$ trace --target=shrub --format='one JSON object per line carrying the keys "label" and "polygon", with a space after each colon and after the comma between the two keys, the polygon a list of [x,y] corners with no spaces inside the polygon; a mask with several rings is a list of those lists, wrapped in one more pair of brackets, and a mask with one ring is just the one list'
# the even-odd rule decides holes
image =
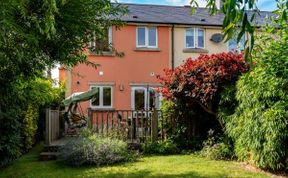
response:
{"label": "shrub", "polygon": [[209,129],[208,135],[208,139],[202,143],[204,145],[200,153],[201,156],[207,157],[211,159],[220,160],[230,160],[234,158],[235,156],[233,149],[233,145],[232,145],[230,140],[224,135],[223,137],[223,135],[219,137],[218,135],[218,137],[214,135],[214,131],[210,130]]}
{"label": "shrub", "polygon": [[[59,93],[58,89],[53,89],[51,81],[40,78],[36,78],[38,79],[28,80],[20,79],[8,86],[3,88],[0,87],[0,154],[0,167],[5,166],[15,159],[19,157],[23,153],[28,151],[32,147],[35,142],[35,137],[38,126],[37,126],[39,119],[39,110],[43,107],[47,106],[54,100],[60,100]],[[43,130],[39,130],[39,132],[43,133]]]}
{"label": "shrub", "polygon": [[171,141],[175,143],[179,146],[182,145],[183,139],[182,138],[187,128],[186,127],[182,125],[178,125],[178,124],[176,121],[177,115],[176,117],[177,110],[177,106],[173,101],[164,99],[161,104],[161,108],[162,117],[160,118],[164,119],[160,123],[162,124],[163,132],[165,139],[169,139],[169,141]]}
{"label": "shrub", "polygon": [[68,143],[61,149],[59,160],[64,163],[68,165],[74,166],[93,165],[99,166],[102,165],[109,165],[122,162],[126,162],[131,161],[135,159],[135,154],[131,153],[127,148],[127,143],[121,140],[114,138],[101,136],[87,132],[75,140]]}
{"label": "shrub", "polygon": [[[17,117],[17,110],[10,105],[10,109],[2,108],[0,107],[0,168],[1,167],[8,165],[11,161],[15,159],[21,155],[21,145],[22,147],[21,140],[22,142],[21,135],[21,121],[19,117]],[[0,102],[0,106],[3,105]]]}
{"label": "shrub", "polygon": [[25,115],[23,121],[23,132],[22,130],[23,136],[23,147],[24,151],[28,151],[32,146],[35,142],[35,135],[37,130],[37,126],[38,116],[39,116],[37,108],[33,107],[30,103],[28,106],[27,112],[26,110]]}
{"label": "shrub", "polygon": [[201,155],[207,157],[211,159],[220,160],[228,160],[232,159],[233,155],[233,151],[232,151],[230,146],[224,143],[217,143],[210,146],[205,146],[201,151]]}
{"label": "shrub", "polygon": [[189,58],[183,65],[175,68],[176,69],[165,70],[165,76],[157,76],[163,85],[162,93],[165,98],[170,99],[181,100],[184,105],[183,107],[188,106],[185,104],[191,103],[195,103],[201,106],[206,111],[210,113],[216,112],[215,107],[219,102],[221,92],[225,87],[227,85],[235,84],[241,74],[247,72],[248,68],[245,64],[243,60],[243,55],[239,54],[229,53],[218,53],[220,54],[205,55],[201,55],[196,59]]}
{"label": "shrub", "polygon": [[145,143],[143,146],[143,150],[144,154],[159,154],[164,155],[171,154],[175,154],[179,153],[180,150],[178,149],[176,144],[175,144],[170,140],[163,140],[165,141],[149,142]]}
{"label": "shrub", "polygon": [[257,64],[252,71],[241,77],[237,84],[237,89],[236,98],[239,104],[232,116],[228,117],[226,126],[229,135],[233,138],[235,145],[235,151],[238,158],[252,163],[261,168],[276,170],[287,169],[288,165],[288,117],[287,113],[288,109],[288,71],[287,67],[288,61],[288,42],[287,27],[286,32],[282,31],[284,33],[276,39],[274,35],[272,39],[263,41],[265,43],[266,43],[261,51],[256,52],[256,56],[254,58],[257,62]]}
{"label": "shrub", "polygon": [[[244,63],[242,54],[226,53],[219,53],[221,54],[205,55],[201,55],[194,60],[189,58],[183,65],[170,70],[165,70],[165,76],[157,76],[164,87],[161,90],[165,99],[170,101],[162,106],[163,117],[166,124],[167,137],[177,144],[180,148],[197,150],[198,148],[202,149],[202,141],[206,139],[206,134],[208,130],[212,128],[218,132],[222,132],[222,129],[217,118],[218,107],[221,99],[221,93],[229,86],[234,86],[240,75],[248,70],[248,66]],[[230,106],[230,104],[222,103],[222,112],[226,106]],[[172,116],[172,120],[168,118]]]}

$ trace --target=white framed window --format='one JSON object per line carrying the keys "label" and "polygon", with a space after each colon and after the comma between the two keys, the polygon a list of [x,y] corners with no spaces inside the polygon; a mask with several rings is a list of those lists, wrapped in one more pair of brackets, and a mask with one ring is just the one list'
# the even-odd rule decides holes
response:
{"label": "white framed window", "polygon": [[111,51],[112,43],[112,27],[108,27],[110,28],[107,28],[105,33],[103,37],[101,39],[97,39],[95,34],[93,35],[93,39],[89,44],[89,48],[91,52],[97,52],[97,50],[105,52],[109,52]]}
{"label": "white framed window", "polygon": [[136,47],[142,47],[153,48],[157,48],[158,44],[158,42],[157,27],[150,27],[140,26],[136,28]]}
{"label": "white framed window", "polygon": [[188,48],[205,48],[205,30],[201,28],[188,28],[186,29],[185,40],[185,47]]}
{"label": "white framed window", "polygon": [[113,87],[111,86],[101,86],[93,85],[95,86],[90,86],[90,89],[94,89],[98,91],[96,92],[95,96],[90,100],[90,107],[93,108],[112,108],[113,106],[113,99],[112,101],[113,95]]}
{"label": "white framed window", "polygon": [[147,86],[140,87],[142,86],[138,86],[136,87],[132,87],[131,90],[131,109],[134,110],[152,110],[153,108],[160,109],[160,107],[161,95],[155,91],[155,88],[151,87],[145,87]]}
{"label": "white framed window", "polygon": [[244,48],[245,46],[246,34],[245,36],[244,34],[238,43],[237,42],[237,35],[234,35],[230,40],[229,38],[228,45],[228,51],[231,52],[236,52],[240,53],[242,51],[246,49]]}

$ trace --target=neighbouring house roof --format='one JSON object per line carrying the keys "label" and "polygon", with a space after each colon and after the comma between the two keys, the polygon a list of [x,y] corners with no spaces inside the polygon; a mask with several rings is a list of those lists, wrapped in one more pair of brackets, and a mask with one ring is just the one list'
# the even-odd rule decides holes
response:
{"label": "neighbouring house roof", "polygon": [[[197,8],[196,13],[191,15],[191,6],[178,6],[158,5],[140,4],[120,3],[124,6],[127,6],[128,10],[128,15],[121,17],[122,21],[133,23],[149,23],[168,24],[191,25],[201,25],[218,26],[222,26],[223,18],[224,20],[224,15],[220,13],[214,16],[210,16],[208,10],[204,8]],[[257,26],[265,25],[265,17],[273,15],[272,13],[267,11],[261,11],[256,17],[255,21]],[[249,13],[251,17],[252,11]]]}

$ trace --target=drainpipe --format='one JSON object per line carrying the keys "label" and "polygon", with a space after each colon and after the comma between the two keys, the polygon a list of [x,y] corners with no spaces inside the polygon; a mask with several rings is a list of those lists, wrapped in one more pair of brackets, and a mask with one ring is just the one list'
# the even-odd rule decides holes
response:
{"label": "drainpipe", "polygon": [[171,46],[172,50],[171,48],[171,56],[172,54],[171,61],[171,67],[173,70],[175,66],[174,61],[174,24],[172,24],[172,28],[171,33],[172,31],[171,39],[172,37],[171,44],[172,42]]}

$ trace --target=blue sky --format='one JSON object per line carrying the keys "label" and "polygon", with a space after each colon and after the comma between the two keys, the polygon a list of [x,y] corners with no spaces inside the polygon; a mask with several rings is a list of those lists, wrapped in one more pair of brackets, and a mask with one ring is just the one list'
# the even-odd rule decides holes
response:
{"label": "blue sky", "polygon": [[[155,4],[170,5],[185,5],[189,4],[190,0],[118,0],[118,2],[131,3],[151,4]],[[270,11],[275,10],[276,6],[276,1],[274,0],[258,0],[258,8],[261,10],[266,10]],[[197,1],[199,4],[199,6],[205,6],[205,0],[197,0]]]}

